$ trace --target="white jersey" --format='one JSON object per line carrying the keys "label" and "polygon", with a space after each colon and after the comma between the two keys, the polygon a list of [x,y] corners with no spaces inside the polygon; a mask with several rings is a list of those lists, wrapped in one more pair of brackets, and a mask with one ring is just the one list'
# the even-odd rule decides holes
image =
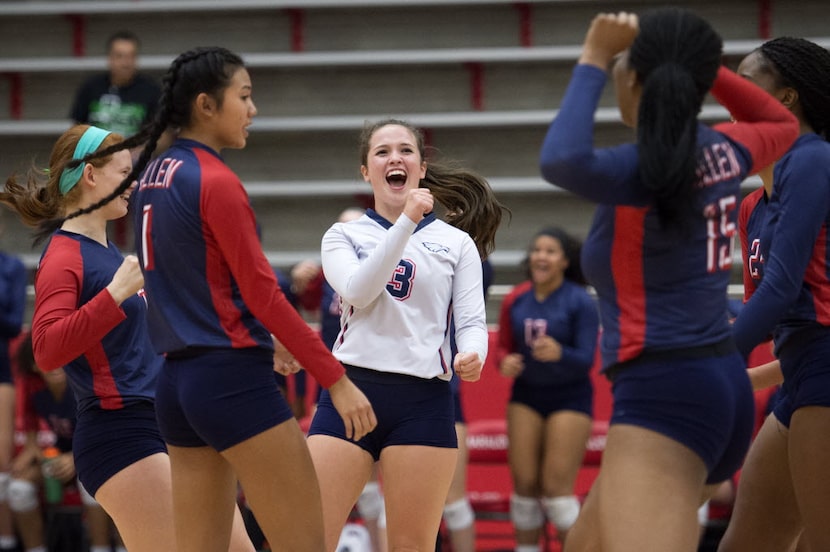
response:
{"label": "white jersey", "polygon": [[476,352],[484,362],[487,353],[488,339],[482,281],[481,261],[474,243],[468,234],[437,219],[432,213],[417,225],[402,213],[394,225],[370,209],[365,215],[355,221],[334,224],[322,239],[322,261],[325,277],[342,301],[341,330],[333,348],[334,356],[343,363],[380,371],[406,374],[426,378],[438,377],[447,380],[452,378],[452,360],[450,350],[450,319],[454,317],[458,352]]}

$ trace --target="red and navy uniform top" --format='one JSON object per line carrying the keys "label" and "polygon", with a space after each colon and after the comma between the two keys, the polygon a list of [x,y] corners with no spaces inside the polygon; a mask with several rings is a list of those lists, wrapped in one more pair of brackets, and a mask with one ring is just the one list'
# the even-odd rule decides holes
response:
{"label": "red and navy uniform top", "polygon": [[157,352],[174,353],[213,348],[261,348],[273,350],[272,333],[324,387],[328,387],[340,378],[345,370],[326,349],[319,337],[303,320],[281,291],[273,270],[262,251],[250,202],[242,183],[214,150],[194,140],[178,139],[173,146],[149,165],[140,178],[135,192],[136,240],[148,294],[150,335]]}
{"label": "red and navy uniform top", "polygon": [[[762,196],[754,201],[754,208],[747,216],[743,252],[748,261],[748,269],[756,272],[750,280],[752,293],[737,319],[734,328],[736,343],[745,354],[772,333],[777,351],[796,334],[803,331],[813,331],[830,325],[830,244],[827,239],[830,222],[830,143],[813,133],[801,135],[793,146],[775,165],[773,172],[773,190],[765,203]],[[747,198],[751,203],[755,194],[762,193],[757,191]]]}
{"label": "red and navy uniform top", "polygon": [[740,182],[747,176],[770,164],[790,146],[797,135],[797,121],[782,105],[756,86],[722,67],[710,93],[731,112],[737,123],[724,123],[711,128],[701,124],[697,127],[698,159],[698,215],[692,220],[685,235],[664,230],[659,221],[652,196],[639,178],[637,145],[632,143],[613,147],[593,149],[594,113],[606,80],[606,72],[589,65],[577,65],[558,114],[549,129],[541,150],[541,170],[546,180],[598,203],[592,226],[582,250],[582,268],[588,280],[598,293],[603,331],[600,346],[604,367],[636,358],[647,351],[664,351],[716,344],[732,337],[727,317],[727,293],[740,196]]}
{"label": "red and navy uniform top", "polygon": [[[742,277],[744,289],[744,296],[743,303],[747,302],[754,293],[762,278],[765,259],[761,252],[760,245],[760,238],[764,223],[766,209],[769,199],[764,188],[760,187],[747,195],[741,202],[739,216],[739,231],[743,264]],[[741,311],[737,311],[734,316],[736,320]]]}
{"label": "red and navy uniform top", "polygon": [[[588,380],[596,349],[599,322],[596,303],[582,286],[565,279],[560,287],[541,300],[536,297],[532,283],[527,281],[515,286],[502,302],[499,319],[498,344],[498,360],[511,353],[520,353],[523,357],[524,369],[517,379],[530,384],[541,385],[569,384],[577,381]],[[535,339],[545,334],[555,339],[562,346],[562,358],[555,362],[543,362],[533,358],[532,349]]]}
{"label": "red and navy uniform top", "polygon": [[123,256],[112,242],[105,246],[80,234],[58,230],[52,236],[41,258],[35,279],[36,296],[32,332],[34,355],[39,369],[47,371],[63,366],[78,404],[78,413],[94,407],[109,410],[153,401],[156,382],[162,359],[153,351],[148,337],[146,321],[147,304],[142,291],[117,305],[106,288],[123,261]]}
{"label": "red and navy uniform top", "polygon": [[56,397],[49,389],[43,379],[38,376],[27,376],[19,380],[24,388],[22,393],[18,394],[22,402],[20,409],[22,416],[22,430],[29,432],[37,432],[40,428],[41,420],[45,422],[56,438],[55,446],[62,452],[71,452],[76,420],[77,404],[72,390],[67,386],[61,397]]}

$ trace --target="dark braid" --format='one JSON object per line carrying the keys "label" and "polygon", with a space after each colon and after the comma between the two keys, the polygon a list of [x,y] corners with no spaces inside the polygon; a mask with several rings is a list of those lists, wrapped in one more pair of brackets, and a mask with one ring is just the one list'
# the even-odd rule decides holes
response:
{"label": "dark braid", "polygon": [[634,70],[642,87],[637,125],[639,172],[644,186],[653,193],[659,219],[664,228],[686,229],[689,221],[699,209],[695,204],[697,176],[697,117],[706,94],[712,85],[721,62],[722,40],[706,21],[691,12],[674,7],[646,11],[640,19],[640,31],[630,49],[628,64]]}
{"label": "dark braid", "polygon": [[830,51],[810,41],[801,38],[781,37],[766,42],[759,49],[763,63],[762,68],[775,77],[777,86],[782,87],[791,87],[797,91],[798,99],[804,117],[814,132],[826,140],[830,140]]}
{"label": "dark braid", "polygon": [[221,93],[227,86],[234,72],[245,65],[241,58],[228,50],[218,47],[207,47],[194,49],[179,55],[172,63],[163,79],[162,94],[159,101],[159,106],[153,120],[142,128],[138,133],[119,144],[93,153],[80,160],[72,162],[66,166],[70,168],[91,159],[111,154],[121,150],[144,146],[130,173],[114,191],[96,203],[67,215],[63,221],[90,213],[107,204],[127,190],[145,169],[153,154],[163,133],[169,128],[179,128],[187,126],[190,122],[191,104],[198,94],[205,93],[211,95],[221,107]]}

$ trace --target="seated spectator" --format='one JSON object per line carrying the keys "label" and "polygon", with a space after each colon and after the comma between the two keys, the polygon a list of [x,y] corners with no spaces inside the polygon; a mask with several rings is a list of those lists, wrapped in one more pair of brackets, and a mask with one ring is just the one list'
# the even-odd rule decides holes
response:
{"label": "seated spectator", "polygon": [[115,536],[119,544],[118,551],[125,552],[114,526],[105,511],[83,488],[76,475],[72,450],[72,442],[76,417],[76,404],[74,394],[68,386],[64,371],[60,369],[42,373],[34,362],[31,338],[28,334],[21,343],[16,356],[17,360],[20,409],[23,417],[22,424],[26,432],[26,443],[12,461],[12,477],[9,487],[9,503],[25,552],[47,552],[43,514],[40,503],[43,474],[42,468],[43,452],[37,438],[38,430],[44,422],[55,435],[55,446],[61,454],[50,462],[51,473],[64,483],[65,489],[75,485],[81,494],[91,552],[111,552],[111,537]]}

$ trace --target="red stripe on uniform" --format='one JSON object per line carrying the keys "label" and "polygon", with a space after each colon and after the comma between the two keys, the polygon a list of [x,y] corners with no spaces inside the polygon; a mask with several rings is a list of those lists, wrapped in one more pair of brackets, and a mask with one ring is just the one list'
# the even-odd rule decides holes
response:
{"label": "red stripe on uniform", "polygon": [[811,259],[806,271],[805,280],[808,285],[813,296],[813,304],[817,322],[823,325],[830,325],[830,282],[827,271],[827,227],[823,226],[817,237]]}
{"label": "red stripe on uniform", "polygon": [[646,299],[644,283],[643,258],[644,221],[648,208],[616,207],[615,214],[614,240],[611,252],[611,266],[616,292],[616,300],[619,311],[619,330],[620,342],[616,361],[621,362],[636,357],[643,349],[646,333]]}
{"label": "red stripe on uniform", "polygon": [[241,312],[232,299],[232,277],[228,266],[224,261],[212,237],[205,231],[202,235],[206,245],[205,256],[206,279],[207,279],[213,306],[219,320],[220,325],[230,341],[233,348],[239,348],[257,346],[249,331],[241,322]]}
{"label": "red stripe on uniform", "polygon": [[107,410],[114,410],[123,408],[123,400],[115,383],[110,364],[102,343],[98,342],[87,351],[84,355],[90,367],[92,374],[92,382],[94,394],[101,399],[100,408]]}
{"label": "red stripe on uniform", "polygon": [[[210,292],[213,306],[219,320],[219,324],[230,341],[232,348],[240,348],[257,346],[257,342],[252,337],[247,327],[241,322],[242,312],[233,301],[233,293],[232,276],[229,265],[225,260],[216,241],[207,225],[202,223],[202,235],[205,246],[205,275]],[[200,166],[204,167],[217,162],[210,154],[197,148],[194,152],[199,161]],[[204,199],[200,203],[200,214],[204,221]]]}

